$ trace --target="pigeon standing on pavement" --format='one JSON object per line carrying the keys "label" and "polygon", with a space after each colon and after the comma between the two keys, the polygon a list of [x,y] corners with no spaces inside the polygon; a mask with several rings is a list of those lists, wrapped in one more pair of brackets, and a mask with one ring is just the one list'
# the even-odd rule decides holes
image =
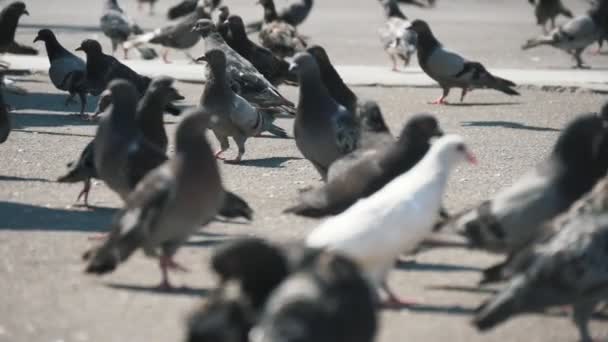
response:
{"label": "pigeon standing on pavement", "polygon": [[314,217],[320,217],[340,214],[359,200],[375,193],[394,179],[414,167],[426,154],[430,147],[431,138],[443,135],[436,120],[433,116],[426,114],[419,114],[410,119],[404,127],[398,140],[394,143],[373,153],[364,154],[346,170],[329,170],[332,176],[324,186],[303,192],[300,196],[299,204],[285,211],[303,216]]}
{"label": "pigeon standing on pavement", "polygon": [[414,31],[417,35],[417,53],[420,66],[427,75],[438,83],[443,91],[442,96],[432,103],[435,104],[447,104],[445,100],[449,93],[451,88],[462,88],[461,101],[463,101],[468,91],[478,88],[488,88],[497,90],[509,95],[519,95],[519,93],[513,89],[516,85],[510,81],[493,75],[479,62],[468,61],[458,54],[444,48],[442,44],[436,39],[427,23],[421,20],[414,20],[409,29]]}
{"label": "pigeon standing on pavement", "polygon": [[314,57],[320,70],[323,83],[333,99],[352,113],[357,113],[357,96],[352,91],[344,82],[332,64],[328,55],[324,48],[318,45],[314,45],[305,50]]}
{"label": "pigeon standing on pavement", "polygon": [[384,49],[391,59],[392,63],[392,71],[399,71],[397,64],[398,59],[402,61],[405,67],[409,65],[411,58],[416,51],[417,39],[416,33],[407,29],[411,24],[401,10],[395,0],[380,0],[383,7],[387,21],[378,31],[379,36]]}
{"label": "pigeon standing on pavement", "polygon": [[588,68],[582,59],[582,52],[588,47],[600,39],[608,26],[608,1],[603,1],[594,6],[583,15],[574,18],[554,29],[546,35],[528,40],[521,48],[525,50],[540,46],[546,45],[563,50],[572,55],[575,59],[577,68]]}
{"label": "pigeon standing on pavement", "polygon": [[446,135],[435,142],[422,160],[408,172],[397,177],[371,196],[361,200],[339,215],[329,218],[310,233],[306,239],[306,246],[314,248],[322,248],[352,258],[358,265],[373,284],[383,290],[387,296],[385,304],[389,306],[400,306],[410,304],[399,299],[387,285],[387,275],[401,253],[414,250],[422,240],[430,234],[440,211],[441,203],[450,171],[460,162],[467,159],[471,162],[476,162],[460,136]]}
{"label": "pigeon standing on pavement", "polygon": [[275,7],[274,0],[259,0],[259,2],[264,8],[264,22],[259,33],[259,39],[262,45],[267,48],[280,58],[291,57],[296,53],[302,51],[306,48],[306,42],[303,37],[298,34],[296,27],[280,18],[276,11]]}
{"label": "pigeon standing on pavement", "polygon": [[238,149],[238,155],[232,162],[240,162],[245,152],[245,143],[248,138],[266,131],[281,137],[288,136],[285,131],[272,123],[274,119],[272,115],[264,110],[256,108],[231,89],[226,69],[226,57],[223,51],[216,49],[206,51],[205,58],[209,68],[208,79],[200,101],[204,111],[217,116],[217,121],[211,125],[211,129],[220,143],[221,149],[214,154],[217,159],[222,159],[221,154],[229,148],[228,137],[232,137],[237,145]]}
{"label": "pigeon standing on pavement", "polygon": [[[579,116],[565,128],[558,139],[549,158],[541,163],[532,171],[525,175],[511,186],[502,190],[491,199],[455,217],[448,225],[467,238],[471,246],[497,253],[506,253],[511,256],[523,249],[542,234],[541,225],[564,211],[575,201],[591,189],[594,185],[608,170],[608,150],[606,146],[608,139],[608,131],[602,119],[595,114]],[[505,263],[501,263],[486,270],[483,275],[490,280],[501,270]]]}
{"label": "pigeon standing on pavement", "polygon": [[541,26],[544,34],[548,33],[546,26],[547,22],[550,21],[550,26],[552,31],[556,27],[555,20],[557,16],[562,15],[569,18],[573,18],[573,14],[569,9],[565,7],[561,0],[529,0],[530,4],[535,5],[535,15],[537,19],[537,25]]}
{"label": "pigeon standing on pavement", "polygon": [[358,128],[354,115],[332,98],[322,82],[320,70],[313,56],[303,51],[294,57],[292,70],[298,74],[300,89],[300,94],[294,126],[294,133],[297,147],[304,157],[310,161],[321,176],[324,181],[327,177],[327,172],[331,164],[340,157],[354,150],[358,142]]}
{"label": "pigeon standing on pavement", "polygon": [[289,63],[282,59],[276,56],[269,50],[256,44],[249,39],[246,33],[244,24],[242,18],[236,15],[232,15],[228,17],[227,27],[229,28],[230,40],[225,40],[231,48],[245,58],[271,83],[276,86],[282,83],[289,78]]}
{"label": "pigeon standing on pavement", "polygon": [[128,38],[131,34],[131,20],[118,5],[117,0],[105,0],[101,18],[100,19],[100,25],[103,32],[111,41],[112,47],[112,55],[114,55],[119,45],[123,49],[125,60],[128,56],[127,51],[122,45]]}
{"label": "pigeon standing on pavement", "polygon": [[588,325],[589,319],[601,302],[608,298],[608,217],[608,183],[605,179],[598,183],[592,192],[573,204],[569,211],[547,224],[547,229],[553,232],[545,241],[532,247],[508,285],[495,296],[482,304],[477,310],[473,323],[480,330],[487,330],[517,315],[527,313],[541,313],[548,307],[572,305],[572,319],[579,331],[581,341],[588,342],[593,341]]}
{"label": "pigeon standing on pavement", "polygon": [[[314,2],[313,0],[290,0],[287,5],[275,11],[279,19],[295,27],[299,25],[307,18],[309,14],[312,9]],[[247,29],[248,33],[257,32],[262,28],[264,21],[257,21],[251,23],[247,25]]]}
{"label": "pigeon standing on pavement", "polygon": [[229,47],[218,32],[216,27],[210,19],[200,19],[192,29],[201,34],[205,42],[205,52],[213,49],[217,49],[221,50],[225,53],[227,61],[227,73],[231,82],[231,88],[239,95],[257,107],[261,108],[270,109],[287,115],[291,115],[295,114],[295,108],[293,103],[281,95],[276,87],[271,84],[250,62]]}
{"label": "pigeon standing on pavement", "polygon": [[0,13],[0,53],[8,53],[26,55],[38,55],[38,50],[31,47],[19,44],[15,40],[15,34],[19,20],[22,15],[29,15],[25,3],[18,1],[10,4],[2,9]]}
{"label": "pigeon standing on pavement", "polygon": [[54,33],[48,29],[41,29],[38,33],[33,42],[44,41],[50,65],[48,73],[52,83],[57,89],[61,90],[68,91],[70,95],[65,102],[66,106],[70,103],[75,95],[79,96],[81,105],[80,114],[82,116],[86,107],[87,100],[86,64],[83,60],[67,50],[59,43]]}
{"label": "pigeon standing on pavement", "polygon": [[217,214],[224,200],[225,193],[223,189],[219,170],[205,136],[205,130],[210,120],[209,116],[195,112],[186,117],[179,125],[176,136],[176,155],[148,174],[127,199],[125,206],[115,217],[109,237],[102,245],[85,253],[85,257],[88,261],[86,268],[87,273],[103,274],[112,271],[121,263],[127,260],[137,248],[142,248],[146,255],[158,257],[162,276],[160,287],[166,289],[171,288],[168,276],[168,270],[187,270],[172,259],[180,246],[203,224],[210,222]]}

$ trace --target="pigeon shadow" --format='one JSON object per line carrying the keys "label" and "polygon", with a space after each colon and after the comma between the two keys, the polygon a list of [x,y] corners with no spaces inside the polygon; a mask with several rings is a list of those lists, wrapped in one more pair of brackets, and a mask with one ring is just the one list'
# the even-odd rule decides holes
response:
{"label": "pigeon shadow", "polygon": [[547,127],[531,126],[524,124],[516,122],[504,121],[466,121],[461,123],[462,126],[467,127],[500,127],[514,129],[526,130],[537,131],[560,132],[560,130],[558,129]]}
{"label": "pigeon shadow", "polygon": [[435,263],[422,263],[414,261],[401,261],[401,260],[397,262],[395,267],[400,270],[410,271],[414,271],[447,272],[479,272],[483,270],[481,268],[461,265],[455,265]]}
{"label": "pigeon shadow", "polygon": [[428,286],[424,288],[431,290],[454,292],[472,293],[477,294],[497,294],[500,290],[484,287],[470,287],[466,286],[446,285],[441,285],[437,286]]}
{"label": "pigeon shadow", "polygon": [[438,305],[416,304],[417,305],[404,306],[403,308],[389,309],[387,311],[400,311],[404,310],[411,313],[432,314],[460,315],[464,315],[468,316],[472,315],[476,313],[476,308],[470,308],[457,305],[448,306],[446,305]]}
{"label": "pigeon shadow", "polygon": [[204,297],[210,294],[212,291],[206,288],[202,288],[184,287],[186,286],[171,288],[173,289],[162,289],[155,286],[150,286],[134,285],[114,283],[107,283],[106,286],[113,289],[120,290],[142,293],[156,294],[161,295],[173,295],[177,296],[198,297]]}
{"label": "pigeon shadow", "polygon": [[235,240],[237,238],[222,238],[220,239],[204,239],[190,240],[184,243],[184,246],[193,247],[200,247],[204,248],[207,247],[211,247],[219,245]]}
{"label": "pigeon shadow", "polygon": [[[75,102],[66,106],[65,102],[68,96],[68,93],[49,93],[31,92],[26,95],[5,94],[5,102],[10,105],[16,110],[21,110],[25,109],[30,110],[36,110],[56,112],[79,113],[80,109],[80,103],[78,95],[74,99]],[[97,105],[98,97],[91,96],[87,96],[87,106],[85,106],[85,112],[94,112]]]}
{"label": "pigeon shadow", "polygon": [[100,207],[95,210],[71,210],[55,208],[48,208],[34,205],[11,202],[0,201],[0,230],[27,231],[57,231],[90,232],[106,232],[113,216],[116,211],[114,208]]}
{"label": "pigeon shadow", "polygon": [[[293,160],[300,160],[303,158],[295,157],[270,157],[268,158],[264,158],[243,160],[235,164],[241,166],[246,166],[266,168],[284,168],[283,163]],[[230,164],[232,163],[227,163]]]}
{"label": "pigeon shadow", "polygon": [[11,130],[14,132],[28,133],[31,134],[54,135],[52,136],[70,136],[79,137],[94,138],[95,136],[91,134],[86,134],[70,133],[64,132],[62,133],[58,132],[42,131],[36,130],[16,129]]}
{"label": "pigeon shadow", "polygon": [[8,176],[0,175],[0,181],[23,181],[28,182],[26,181],[43,182],[51,182],[50,180],[41,178],[24,177],[14,176]]}
{"label": "pigeon shadow", "polygon": [[96,125],[96,123],[91,121],[85,120],[74,115],[57,114],[47,113],[38,113],[38,114],[27,112],[18,113],[12,112],[13,124],[14,129],[22,129],[30,127],[48,127],[71,126],[87,126]]}
{"label": "pigeon shadow", "polygon": [[45,24],[31,23],[27,23],[21,24],[20,22],[19,28],[36,30],[43,29],[50,29],[54,31],[74,31],[83,32],[81,31],[88,32],[101,32],[100,26],[90,26],[76,25],[54,24]]}
{"label": "pigeon shadow", "polygon": [[285,137],[281,137],[270,134],[266,133],[268,134],[262,134],[255,137],[255,138],[272,139],[290,140],[293,140],[294,138],[289,136]]}
{"label": "pigeon shadow", "polygon": [[459,107],[475,107],[480,106],[478,107],[485,106],[508,106],[519,105],[523,103],[521,102],[467,102],[465,103],[449,103],[445,104],[448,106]]}

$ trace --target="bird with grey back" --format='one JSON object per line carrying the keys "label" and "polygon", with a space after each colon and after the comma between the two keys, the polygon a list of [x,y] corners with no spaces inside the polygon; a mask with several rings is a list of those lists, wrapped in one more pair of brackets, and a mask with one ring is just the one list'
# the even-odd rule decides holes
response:
{"label": "bird with grey back", "polygon": [[414,20],[408,29],[414,31],[417,35],[417,51],[418,61],[423,71],[431,78],[437,82],[443,91],[442,96],[431,104],[447,104],[446,100],[451,88],[461,88],[462,90],[460,101],[462,102],[467,93],[473,89],[484,88],[494,89],[502,92],[508,95],[520,95],[517,91],[513,89],[516,85],[510,81],[493,75],[480,63],[467,60],[458,54],[447,49],[437,40],[427,23],[421,20]]}
{"label": "bird with grey back", "polygon": [[306,159],[310,161],[325,181],[327,177],[327,171],[333,162],[356,148],[359,138],[359,130],[353,113],[349,112],[346,108],[338,103],[331,97],[327,88],[323,85],[319,68],[313,56],[308,53],[304,52],[298,54],[294,57],[292,69],[298,76],[300,87],[299,101],[294,126],[294,135],[298,149]]}
{"label": "bird with grey back", "polygon": [[29,15],[24,2],[20,1],[16,1],[9,4],[0,11],[0,53],[8,53],[26,55],[37,55],[39,51],[31,47],[20,44],[15,41],[15,34],[20,19],[22,15]]}
{"label": "bird with grey back", "polygon": [[401,10],[395,0],[379,0],[384,10],[386,18],[385,24],[377,30],[385,51],[392,60],[392,71],[399,71],[397,64],[398,59],[402,61],[404,67],[407,67],[412,57],[416,53],[417,38],[417,34],[408,28],[411,24]]}
{"label": "bird with grey back", "polygon": [[226,72],[226,57],[223,51],[216,49],[206,51],[205,58],[209,68],[208,77],[200,103],[205,111],[217,116],[217,121],[211,125],[211,129],[220,143],[220,149],[215,154],[215,158],[222,159],[221,154],[229,148],[228,137],[232,137],[237,145],[238,149],[238,156],[231,162],[240,162],[245,152],[245,143],[248,138],[258,135],[264,131],[268,131],[275,135],[283,137],[287,136],[285,131],[272,123],[275,118],[265,110],[255,107],[246,100],[234,92],[230,87],[229,76]]}

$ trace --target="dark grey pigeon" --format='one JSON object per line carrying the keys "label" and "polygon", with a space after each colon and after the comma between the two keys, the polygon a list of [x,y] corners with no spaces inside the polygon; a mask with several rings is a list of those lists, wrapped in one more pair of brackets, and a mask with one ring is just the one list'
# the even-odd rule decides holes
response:
{"label": "dark grey pigeon", "polygon": [[[0,86],[0,144],[5,142],[7,140],[11,130],[11,121],[9,112],[6,104],[4,100],[3,94],[4,90],[2,86]],[[2,83],[4,76],[0,71],[0,85]]]}
{"label": "dark grey pigeon", "polygon": [[[174,20],[180,17],[185,16],[193,12],[196,8],[200,0],[183,0],[171,7],[170,7],[167,13],[167,19]],[[221,0],[204,0],[205,5],[209,7],[208,13],[212,13],[221,3]]]}
{"label": "dark grey pigeon", "polygon": [[395,0],[380,0],[384,10],[386,18],[386,23],[377,30],[385,51],[392,60],[392,71],[398,71],[397,62],[399,60],[403,61],[404,67],[408,66],[412,56],[416,53],[417,36],[413,31],[408,29],[411,24],[401,10]]}
{"label": "dark grey pigeon", "polygon": [[230,88],[229,75],[226,74],[226,57],[222,50],[216,49],[206,51],[205,60],[208,65],[208,77],[200,103],[205,112],[216,116],[217,120],[211,125],[211,129],[220,143],[221,149],[214,154],[217,159],[222,159],[221,154],[229,148],[228,137],[232,137],[237,145],[238,149],[238,156],[231,162],[240,162],[245,150],[245,142],[250,137],[256,136],[265,131],[281,137],[287,136],[285,131],[272,123],[274,119],[272,115],[261,109],[256,108]]}
{"label": "dark grey pigeon", "polygon": [[548,32],[546,25],[549,21],[551,30],[556,29],[555,20],[557,16],[562,15],[569,18],[573,18],[573,14],[569,9],[565,7],[561,0],[529,0],[530,4],[535,5],[535,14],[537,21],[537,25],[541,26],[544,34]]}
{"label": "dark grey pigeon", "polygon": [[289,63],[282,59],[276,56],[269,50],[256,44],[249,39],[246,33],[244,23],[241,17],[234,15],[228,17],[226,25],[229,31],[229,40],[226,41],[230,47],[246,59],[270,82],[276,86],[284,82],[290,77],[289,70]]}
{"label": "dark grey pigeon", "polygon": [[[279,19],[295,27],[301,24],[308,16],[313,7],[314,1],[312,0],[291,0],[285,5],[278,9],[273,6],[274,11]],[[265,21],[256,21],[247,25],[247,29],[248,33],[260,31],[264,22]],[[265,6],[265,16],[267,10]]]}
{"label": "dark grey pigeon", "polygon": [[291,57],[297,52],[303,51],[307,45],[305,39],[299,35],[295,26],[285,21],[281,18],[277,14],[273,0],[260,0],[257,2],[264,7],[264,22],[259,33],[259,39],[262,45],[267,48],[280,58]]}
{"label": "dark grey pigeon", "polygon": [[231,88],[239,95],[257,107],[261,108],[270,109],[289,115],[295,114],[295,108],[293,103],[281,95],[276,87],[271,84],[251,63],[227,45],[225,41],[217,31],[216,27],[210,19],[200,19],[192,29],[201,34],[205,42],[205,51],[216,49],[222,50],[225,54],[227,59],[226,70],[231,82]]}
{"label": "dark grey pigeon", "polygon": [[44,41],[50,65],[48,73],[51,81],[56,88],[60,90],[68,91],[70,95],[65,102],[66,106],[70,103],[75,95],[79,95],[81,106],[80,115],[84,115],[84,112],[87,102],[86,64],[83,60],[67,50],[59,43],[54,33],[48,29],[41,29],[38,33],[33,42]]}
{"label": "dark grey pigeon", "polygon": [[127,50],[122,45],[129,37],[132,32],[131,28],[132,24],[130,19],[119,6],[116,0],[105,0],[103,10],[100,19],[100,26],[104,34],[111,40],[112,48],[112,55],[114,55],[119,45],[124,50],[125,60],[127,57]]}
{"label": "dark grey pigeon", "polygon": [[320,70],[323,83],[334,100],[343,106],[352,113],[357,112],[357,97],[352,91],[344,82],[332,64],[328,55],[323,47],[316,45],[308,48],[306,51],[314,57]]}
{"label": "dark grey pigeon", "polygon": [[323,251],[304,267],[289,276],[272,294],[268,300],[258,323],[251,331],[249,335],[251,342],[290,342],[305,341],[328,342],[370,342],[374,340],[377,329],[376,297],[367,280],[352,260],[339,255]]}
{"label": "dark grey pigeon", "polygon": [[581,56],[583,51],[601,38],[604,31],[608,25],[608,1],[603,1],[594,6],[585,14],[574,18],[554,29],[547,34],[536,38],[530,39],[522,46],[523,51],[529,49],[539,46],[548,45],[565,51],[573,56],[576,62],[576,68],[589,68],[584,63]]}
{"label": "dark grey pigeon", "polygon": [[578,329],[582,341],[591,342],[592,338],[588,326],[588,322],[596,307],[608,297],[608,221],[608,182],[605,178],[587,195],[573,205],[567,213],[561,215],[544,227],[553,232],[545,242],[532,246],[519,265],[509,284],[494,297],[483,303],[477,310],[473,323],[479,330],[488,330],[516,315],[528,313],[541,313],[549,307],[573,306],[572,318]]}
{"label": "dark grey pigeon", "polygon": [[458,54],[444,48],[440,42],[436,39],[427,23],[421,20],[414,20],[409,29],[414,31],[418,35],[417,40],[417,53],[420,66],[427,75],[438,83],[443,90],[442,96],[432,103],[437,104],[443,104],[448,103],[444,100],[448,95],[451,88],[462,88],[461,101],[462,102],[468,91],[479,88],[488,88],[497,90],[509,95],[519,95],[519,93],[513,89],[516,85],[510,81],[493,75],[480,63],[467,60]]}
{"label": "dark grey pigeon", "polygon": [[15,34],[19,20],[22,15],[29,15],[24,2],[17,1],[9,4],[8,6],[4,7],[0,13],[0,53],[7,53],[27,55],[38,55],[38,50],[31,47],[19,44],[15,40]]}
{"label": "dark grey pigeon", "polygon": [[126,200],[125,207],[115,216],[108,239],[100,246],[85,253],[87,273],[101,274],[113,271],[121,263],[127,260],[137,249],[142,248],[146,255],[159,258],[159,264],[162,274],[161,288],[167,289],[171,287],[168,276],[168,270],[185,270],[185,268],[174,261],[173,257],[181,245],[195,232],[200,229],[201,223],[206,224],[216,216],[224,201],[225,193],[223,189],[218,168],[205,137],[205,130],[209,122],[209,117],[195,112],[186,117],[179,125],[176,136],[176,155],[153,170],[145,177]]}
{"label": "dark grey pigeon", "polygon": [[294,58],[292,68],[298,75],[300,90],[299,101],[294,126],[294,133],[297,147],[304,157],[310,161],[325,181],[329,167],[333,162],[356,148],[358,141],[358,128],[354,115],[332,98],[327,89],[323,84],[319,68],[313,56],[305,52],[297,54]]}
{"label": "dark grey pigeon", "polygon": [[[604,121],[595,114],[587,114],[578,117],[566,126],[557,141],[550,156],[533,170],[526,174],[512,185],[500,191],[491,199],[457,216],[449,225],[468,239],[471,246],[498,253],[514,254],[525,248],[542,234],[541,225],[564,211],[574,202],[591,189],[598,180],[605,175],[608,169],[608,130]],[[502,263],[485,271],[491,273],[492,269],[501,268]]]}
{"label": "dark grey pigeon", "polygon": [[411,118],[404,127],[397,142],[375,153],[366,155],[349,168],[347,172],[341,172],[339,176],[334,177],[324,186],[303,192],[300,197],[299,204],[284,211],[286,212],[311,217],[323,217],[329,215],[338,215],[360,199],[370,196],[398,176],[409,170],[421,160],[430,148],[430,140],[434,137],[442,135],[437,121],[433,116],[426,114],[420,114]]}

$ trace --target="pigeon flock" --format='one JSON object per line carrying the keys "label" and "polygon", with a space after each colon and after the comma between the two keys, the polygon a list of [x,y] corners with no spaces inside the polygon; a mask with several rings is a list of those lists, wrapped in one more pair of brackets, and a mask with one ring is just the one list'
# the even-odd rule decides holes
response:
{"label": "pigeon flock", "polygon": [[[114,271],[138,250],[157,261],[161,272],[160,291],[173,291],[170,272],[189,270],[174,257],[191,236],[217,218],[253,220],[253,210],[247,201],[226,187],[217,160],[238,165],[247,160],[246,143],[266,132],[279,139],[288,139],[288,132],[274,123],[278,117],[293,119],[293,144],[319,175],[322,185],[299,190],[297,202],[285,206],[283,213],[320,219],[303,239],[282,245],[259,238],[236,239],[215,249],[209,266],[218,280],[217,287],[185,323],[187,342],[331,342],[374,342],[381,326],[379,310],[416,308],[418,301],[401,298],[387,277],[401,255],[414,255],[434,232],[461,238],[468,247],[505,256],[503,261],[482,271],[479,288],[498,283],[503,286],[476,309],[470,323],[483,332],[517,315],[567,307],[582,341],[593,341],[588,322],[608,301],[608,103],[596,112],[576,114],[562,130],[551,152],[525,175],[490,198],[462,212],[448,214],[443,203],[451,171],[461,163],[478,163],[464,136],[444,133],[437,117],[427,112],[413,115],[399,132],[391,132],[384,119],[380,103],[359,97],[343,80],[325,49],[297,30],[313,11],[314,0],[293,0],[281,7],[272,0],[260,0],[260,21],[246,23],[236,9],[216,0],[184,0],[168,9],[169,24],[145,33],[120,6],[120,0],[102,0],[99,28],[111,43],[112,51],[104,51],[98,40],[87,38],[71,49],[61,44],[61,33],[48,28],[40,29],[33,42],[43,42],[48,59],[50,84],[66,94],[65,105],[80,99],[79,120],[96,121],[97,131],[56,182],[84,184],[76,199],[88,206],[92,180],[97,179],[120,197],[123,206],[107,224],[107,233],[91,237],[97,244],[83,253],[85,273],[99,275]],[[407,67],[415,55],[422,70],[442,89],[442,95],[431,104],[444,105],[452,87],[461,90],[460,103],[475,88],[493,89],[510,96],[520,96],[516,83],[491,73],[485,66],[446,48],[425,20],[407,18],[399,4],[435,8],[436,0],[374,0],[385,15],[384,25],[377,29],[381,48],[389,55],[392,71]],[[608,0],[592,0],[588,12],[576,16],[559,0],[530,0],[543,34],[524,43],[524,50],[547,44],[573,55],[577,68],[587,67],[580,56],[586,48],[608,38]],[[160,45],[161,69],[169,61],[169,50],[183,51],[191,62],[205,66],[205,84],[196,106],[188,109],[175,103],[184,99],[174,79],[165,75],[153,78],[140,74],[113,56],[120,50],[125,60],[135,48],[142,59],[155,59]],[[14,40],[20,16],[30,14],[24,1],[7,4],[0,13],[0,53],[37,55],[37,50]],[[28,74],[0,60],[0,144],[11,138],[11,106],[4,101],[4,92],[27,93],[15,85],[10,76]],[[171,150],[163,119],[165,113],[182,117],[175,134],[175,149]],[[296,104],[281,94],[279,85],[298,87],[298,100]],[[138,0],[138,9],[154,14],[156,0]],[[99,97],[94,116],[85,113],[89,96]],[[194,58],[188,51],[201,42],[205,54]],[[236,158],[223,160],[232,140],[236,146]],[[209,137],[216,138],[220,148],[213,152]],[[564,24],[555,24],[559,15],[566,17]]]}

